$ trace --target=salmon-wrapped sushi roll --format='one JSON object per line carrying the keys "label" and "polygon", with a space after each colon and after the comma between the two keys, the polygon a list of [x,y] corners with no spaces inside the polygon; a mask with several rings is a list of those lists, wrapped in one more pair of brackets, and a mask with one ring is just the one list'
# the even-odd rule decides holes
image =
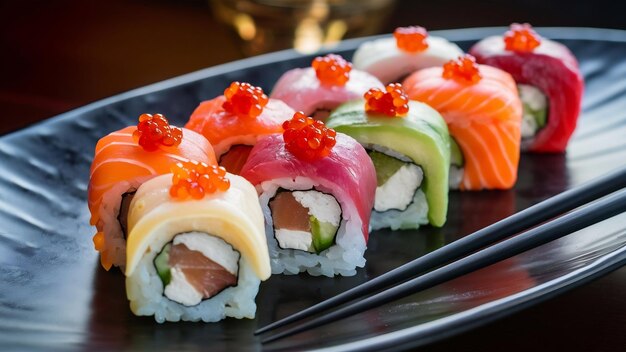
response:
{"label": "salmon-wrapped sushi roll", "polygon": [[153,316],[157,322],[184,320],[214,322],[228,317],[253,319],[256,311],[255,298],[261,281],[270,277],[270,269],[268,252],[264,234],[263,217],[254,187],[242,177],[226,173],[225,169],[193,161],[176,164],[171,173],[151,179],[140,186],[130,206],[129,217],[129,230],[126,272],[126,290],[131,309],[135,315]]}
{"label": "salmon-wrapped sushi roll", "polygon": [[214,165],[216,161],[212,147],[203,136],[193,131],[171,126],[163,115],[142,114],[138,126],[130,126],[110,134],[100,139],[95,148],[95,156],[91,166],[88,194],[88,203],[91,214],[91,224],[97,227],[97,232],[93,239],[95,247],[100,253],[102,266],[108,270],[113,265],[123,268],[126,260],[127,213],[129,205],[138,187],[146,181],[158,175],[169,173],[172,164],[190,158]]}
{"label": "salmon-wrapped sushi roll", "polygon": [[355,275],[357,267],[363,267],[365,263],[364,254],[368,237],[370,213],[373,205],[376,186],[376,175],[372,162],[363,147],[351,137],[328,128],[320,121],[316,121],[298,111],[293,119],[285,123],[284,135],[272,135],[260,141],[253,149],[247,162],[242,170],[242,176],[255,185],[265,217],[266,233],[270,254],[272,273],[296,274],[305,271],[314,276]]}
{"label": "salmon-wrapped sushi roll", "polygon": [[503,36],[491,36],[480,41],[471,48],[470,53],[476,57],[477,62],[499,68],[511,74],[517,83],[523,106],[522,135],[522,150],[534,152],[564,152],[568,142],[576,126],[581,107],[584,84],[576,58],[565,45],[539,36],[528,24],[512,24],[510,30]]}
{"label": "salmon-wrapped sushi roll", "polygon": [[463,51],[455,44],[441,37],[430,36],[424,27],[413,26],[409,27],[400,27],[395,30],[393,37],[387,37],[365,42],[359,46],[353,57],[353,63],[355,68],[372,74],[384,83],[399,82],[410,74],[420,69],[437,66],[441,66],[448,61],[463,55]]}
{"label": "salmon-wrapped sushi roll", "polygon": [[351,136],[364,146],[373,162],[377,175],[377,183],[374,210],[371,217],[372,228],[413,229],[429,223],[435,226],[443,226],[446,220],[448,201],[448,177],[450,165],[450,139],[446,122],[437,111],[425,104],[409,100],[400,84],[391,84],[386,87],[386,92],[373,88],[365,94],[364,98],[343,104],[332,113],[327,123],[329,127]]}
{"label": "salmon-wrapped sushi roll", "polygon": [[450,61],[442,67],[433,67],[418,71],[407,78],[403,84],[410,99],[421,101],[439,111],[446,121],[452,138],[451,153],[450,187],[465,190],[498,189],[508,189],[513,187],[516,181],[520,150],[520,133],[522,113],[522,106],[515,83],[511,76],[504,71],[490,66],[476,64],[474,57],[467,55],[456,60]]}
{"label": "salmon-wrapped sushi roll", "polygon": [[350,100],[361,98],[366,91],[373,87],[384,89],[384,87],[380,81],[369,73],[352,68],[352,64],[338,55],[330,54],[324,57],[318,57],[313,60],[311,67],[292,69],[283,74],[272,90],[271,97],[282,100],[294,109],[319,120],[325,121],[331,111],[339,105]]}
{"label": "salmon-wrapped sushi roll", "polygon": [[251,149],[258,139],[273,133],[282,133],[282,123],[293,116],[294,110],[280,100],[268,98],[260,87],[254,87],[247,83],[234,82],[224,91],[224,95],[203,102],[195,109],[185,127],[200,133],[207,138],[214,148],[219,164],[227,169],[230,173],[238,174],[246,160]]}

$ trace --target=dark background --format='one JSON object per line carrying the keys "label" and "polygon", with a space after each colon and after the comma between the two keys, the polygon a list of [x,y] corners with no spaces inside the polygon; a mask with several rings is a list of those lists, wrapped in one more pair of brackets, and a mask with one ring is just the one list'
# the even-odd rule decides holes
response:
{"label": "dark background", "polygon": [[[28,1],[0,1],[0,135],[43,119],[117,93],[210,66],[242,58],[243,54],[234,40],[232,31],[214,19],[207,1],[123,1],[117,0],[95,1],[76,0]],[[486,326],[427,347],[426,351],[517,351],[536,350],[623,351],[626,347],[626,267],[590,284]],[[390,19],[380,33],[391,32],[396,26],[419,24],[431,30],[440,29],[487,26],[505,26],[512,22],[529,22],[536,26],[564,26],[626,28],[626,15],[618,1],[549,1],[543,0],[474,2],[457,0],[436,1],[399,1]]]}

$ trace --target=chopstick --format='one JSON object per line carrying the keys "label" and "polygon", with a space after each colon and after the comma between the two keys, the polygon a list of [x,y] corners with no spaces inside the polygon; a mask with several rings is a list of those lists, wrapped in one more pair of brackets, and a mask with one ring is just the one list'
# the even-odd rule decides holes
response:
{"label": "chopstick", "polygon": [[367,282],[285,318],[277,321],[257,330],[255,335],[269,331],[335,307],[354,299],[371,294],[390,285],[404,281],[422,273],[467,255],[479,249],[548,220],[564,212],[569,211],[596,199],[620,189],[626,187],[626,166],[601,177],[552,197],[458,240],[412,261]]}
{"label": "chopstick", "polygon": [[626,188],[609,195],[593,203],[565,214],[560,217],[548,222],[454,262],[376,294],[304,323],[300,325],[276,334],[264,339],[261,343],[267,343],[336,321],[410,295],[453,279],[521,253],[559,238],[626,211]]}

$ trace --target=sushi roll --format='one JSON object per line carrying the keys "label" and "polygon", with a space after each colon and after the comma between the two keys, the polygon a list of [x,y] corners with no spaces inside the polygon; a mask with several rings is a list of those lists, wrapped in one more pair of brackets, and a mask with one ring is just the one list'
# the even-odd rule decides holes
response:
{"label": "sushi roll", "polygon": [[520,97],[523,103],[522,140],[521,147],[523,151],[538,152],[564,152],[576,126],[581,107],[584,84],[576,58],[565,45],[539,36],[530,25],[513,23],[504,36],[491,36],[480,41],[471,48],[470,53],[476,57],[477,62],[499,68],[511,74],[517,83]]}
{"label": "sushi roll", "polygon": [[228,317],[239,318],[254,318],[256,310],[255,298],[261,281],[270,277],[269,257],[264,234],[263,217],[254,187],[242,177],[227,173],[225,169],[193,161],[177,163],[170,174],[161,175],[146,182],[139,188],[130,206],[129,217],[129,230],[126,272],[126,290],[132,312],[140,316],[153,316],[157,322],[172,321],[195,321],[214,322]]}
{"label": "sushi roll", "polygon": [[352,64],[338,55],[330,54],[323,57],[318,57],[313,60],[311,67],[293,69],[283,74],[272,89],[271,98],[280,99],[296,110],[301,111],[307,116],[311,116],[316,119],[324,121],[333,109],[345,102],[362,97],[365,92],[372,87],[384,88],[381,82],[375,77],[363,71],[352,69]]}
{"label": "sushi roll", "polygon": [[282,123],[292,117],[295,111],[278,99],[268,99],[261,88],[252,86],[248,83],[233,82],[224,92],[224,94],[213,99],[203,102],[195,109],[185,127],[201,134],[206,137],[213,146],[220,165],[225,167],[230,173],[239,174],[241,168],[245,162],[252,147],[263,136],[274,133],[282,133]]}
{"label": "sushi roll", "polygon": [[370,212],[374,203],[376,184],[376,174],[371,161],[363,147],[352,138],[325,127],[323,123],[306,116],[298,111],[291,120],[285,123],[285,133],[267,136],[256,144],[240,174],[256,186],[265,219],[266,232],[273,274],[295,274],[306,271],[313,276],[355,275],[357,267],[363,267],[365,263],[364,254],[368,238]]}
{"label": "sushi roll", "polygon": [[365,42],[359,46],[353,57],[353,63],[355,68],[372,74],[384,83],[398,82],[417,70],[429,67],[440,66],[450,60],[463,55],[463,51],[455,44],[450,42],[444,38],[430,35],[423,27],[415,26],[410,27],[400,27],[395,30],[393,36]]}
{"label": "sushi roll", "polygon": [[211,165],[216,164],[214,152],[208,141],[201,135],[193,131],[169,125],[167,119],[161,114],[141,114],[138,125],[127,127],[101,138],[96,145],[94,158],[91,166],[88,190],[88,204],[91,215],[90,223],[98,229],[93,239],[95,249],[100,252],[101,265],[107,270],[114,266],[123,268],[126,261],[127,213],[130,203],[141,184],[158,175],[169,173],[171,164],[189,158],[201,161]]}
{"label": "sushi roll", "polygon": [[365,147],[376,169],[377,181],[375,201],[371,218],[372,229],[388,228],[395,229],[415,229],[422,225],[430,223],[434,226],[443,226],[446,220],[448,201],[448,179],[450,160],[450,139],[446,123],[438,112],[426,104],[409,100],[400,84],[389,84],[384,91],[374,88],[366,93],[364,99],[352,101],[338,107],[330,116],[327,125],[354,138]]}
{"label": "sushi roll", "polygon": [[476,64],[475,59],[469,54],[447,63],[442,67],[434,67],[421,70],[407,77],[403,84],[410,99],[421,101],[431,106],[439,112],[447,122],[451,138],[451,156],[450,187],[465,190],[498,189],[508,189],[513,187],[516,181],[520,150],[522,106],[514,80],[508,73],[494,67]]}

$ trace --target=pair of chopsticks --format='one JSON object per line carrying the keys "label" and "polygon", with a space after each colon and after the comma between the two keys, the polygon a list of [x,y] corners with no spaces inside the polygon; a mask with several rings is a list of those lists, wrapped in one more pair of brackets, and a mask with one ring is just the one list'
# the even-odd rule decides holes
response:
{"label": "pair of chopsticks", "polygon": [[[277,321],[255,331],[255,335],[262,334],[337,307],[338,309],[268,337],[261,342],[267,343],[324,325],[382,305],[432,287],[534,248],[619,214],[626,211],[626,188],[626,171],[625,167],[543,201],[412,261],[367,282],[285,318]],[[349,304],[344,303],[357,300]]]}

